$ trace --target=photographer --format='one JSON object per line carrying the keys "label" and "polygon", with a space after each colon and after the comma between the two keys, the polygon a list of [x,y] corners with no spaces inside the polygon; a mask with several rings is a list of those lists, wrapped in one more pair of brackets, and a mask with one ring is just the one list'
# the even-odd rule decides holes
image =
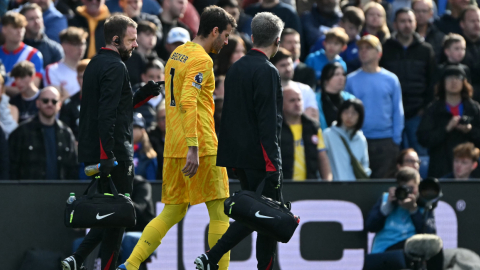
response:
{"label": "photographer", "polygon": [[[419,190],[420,176],[417,170],[409,167],[401,168],[397,175],[397,187],[392,187],[386,192],[382,196],[373,207],[368,216],[366,222],[365,227],[367,231],[376,233],[373,243],[371,253],[380,253],[392,250],[403,249],[407,239],[416,234],[423,233],[436,234],[436,229],[434,216],[432,211],[429,212],[425,223],[424,208],[417,206],[417,200],[419,196]],[[443,261],[443,253],[441,252],[426,262],[428,270],[435,269],[442,269]]]}
{"label": "photographer", "polygon": [[472,100],[473,89],[466,79],[465,71],[461,68],[456,66],[448,66],[442,75],[442,78],[436,86],[436,93],[437,99],[426,109],[421,122],[417,131],[417,135],[419,143],[428,149],[430,156],[428,176],[433,177],[441,177],[453,171],[453,150],[457,145],[467,142],[472,142],[476,147],[480,147],[480,106],[476,101]]}

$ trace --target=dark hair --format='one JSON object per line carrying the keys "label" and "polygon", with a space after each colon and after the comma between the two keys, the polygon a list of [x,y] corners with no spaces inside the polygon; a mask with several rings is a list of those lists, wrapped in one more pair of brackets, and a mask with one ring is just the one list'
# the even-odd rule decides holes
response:
{"label": "dark hair", "polygon": [[146,65],[142,73],[145,74],[146,74],[149,69],[158,69],[163,70],[165,69],[164,66],[161,61],[157,59],[152,59],[154,60],[149,61]]}
{"label": "dark hair", "polygon": [[394,19],[395,22],[400,14],[412,12],[412,14],[414,14],[412,9],[409,7],[403,7],[399,9],[395,12]]}
{"label": "dark hair", "polygon": [[462,11],[460,14],[459,19],[459,21],[464,21],[465,18],[467,13],[470,11],[474,11],[478,12],[479,10],[480,9],[476,6],[474,5],[470,5],[468,6],[464,9]]}
{"label": "dark hair", "polygon": [[137,33],[138,34],[142,33],[153,34],[155,35],[157,31],[157,28],[155,24],[149,21],[144,20],[138,22]]}
{"label": "dark hair", "polygon": [[[324,92],[326,83],[334,76],[335,72],[338,68],[342,68],[343,71],[343,66],[338,62],[332,62],[334,63],[330,63],[326,64],[322,70],[322,72],[320,78],[320,88],[322,92]],[[346,72],[345,69],[344,72]]]}
{"label": "dark hair", "polygon": [[475,147],[475,145],[470,142],[466,142],[468,143],[463,143],[456,146],[453,151],[453,156],[457,158],[468,158],[475,162],[477,162],[480,156],[480,149]]}
{"label": "dark hair", "polygon": [[416,151],[412,148],[409,148],[402,150],[398,156],[397,156],[396,160],[396,164],[402,166],[403,166],[405,156],[409,153],[413,152],[416,153]]}
{"label": "dark hair", "polygon": [[27,21],[24,15],[21,14],[13,11],[7,11],[1,18],[1,23],[3,26],[7,26],[10,25],[15,28],[19,28],[24,27],[27,25]]}
{"label": "dark hair", "polygon": [[447,49],[451,47],[454,44],[458,42],[462,42],[465,44],[466,42],[463,36],[460,35],[455,33],[450,33],[444,37],[442,45],[442,49]]}
{"label": "dark hair", "polygon": [[200,23],[198,31],[198,35],[205,38],[212,32],[213,28],[217,27],[220,34],[227,29],[228,25],[232,25],[232,28],[236,28],[237,26],[235,19],[228,13],[223,9],[214,5],[212,5],[205,8],[201,14]]}
{"label": "dark hair", "polygon": [[25,16],[26,13],[31,10],[39,10],[43,15],[43,12],[41,8],[38,4],[34,3],[29,3],[24,4],[19,12],[21,14]]}
{"label": "dark hair", "polygon": [[75,45],[79,45],[83,43],[86,39],[88,37],[88,33],[82,28],[75,27],[71,26],[61,31],[59,35],[60,43],[65,43],[63,42],[69,43]]}
{"label": "dark hair", "polygon": [[235,51],[237,46],[239,43],[243,45],[244,50],[246,53],[246,49],[244,41],[242,40],[240,36],[234,35],[230,35],[228,39],[228,45],[223,48],[215,59],[216,59],[216,70],[215,74],[221,75],[225,75],[227,71],[230,67],[231,65],[230,61],[232,56]]}
{"label": "dark hair", "polygon": [[344,9],[342,18],[341,19],[342,22],[347,22],[351,23],[359,28],[363,27],[363,25],[365,21],[365,17],[364,13],[360,8],[352,6],[349,6]]}
{"label": "dark hair", "polygon": [[10,73],[11,77],[16,78],[32,77],[35,73],[36,72],[34,64],[27,60],[26,60],[16,63]]}
{"label": "dark hair", "polygon": [[354,98],[356,99],[352,99],[346,100],[341,104],[339,110],[338,108],[337,123],[336,125],[339,127],[343,124],[341,116],[343,112],[344,111],[348,109],[352,106],[359,115],[358,120],[351,135],[351,139],[357,132],[357,131],[361,129],[363,125],[365,113],[363,102],[359,99]]}
{"label": "dark hair", "polygon": [[291,28],[286,28],[282,31],[281,35],[281,39],[282,41],[284,37],[288,35],[296,35],[300,36],[300,35],[295,29]]}
{"label": "dark hair", "polygon": [[292,58],[292,54],[287,50],[285,48],[279,47],[278,51],[275,56],[270,59],[271,62],[274,66],[279,62],[285,59]]}
{"label": "dark hair", "polygon": [[237,0],[220,0],[219,2],[218,0],[217,6],[223,8],[227,7],[234,8],[238,8],[239,6]]}
{"label": "dark hair", "polygon": [[132,27],[137,28],[137,23],[130,18],[124,15],[113,15],[106,20],[104,24],[104,39],[106,44],[111,44],[114,36],[118,36],[120,40],[123,40],[125,34],[128,27]]}
{"label": "dark hair", "polygon": [[[464,78],[463,83],[463,88],[462,86],[461,94],[462,100],[468,99],[472,97],[473,93],[473,88],[466,78]],[[445,79],[441,79],[437,84],[435,88],[436,96],[441,100],[445,100],[446,96]]]}
{"label": "dark hair", "polygon": [[410,167],[403,167],[405,168],[401,168],[396,175],[396,180],[397,184],[404,184],[412,180],[415,180],[417,184],[420,182],[420,176],[418,171]]}

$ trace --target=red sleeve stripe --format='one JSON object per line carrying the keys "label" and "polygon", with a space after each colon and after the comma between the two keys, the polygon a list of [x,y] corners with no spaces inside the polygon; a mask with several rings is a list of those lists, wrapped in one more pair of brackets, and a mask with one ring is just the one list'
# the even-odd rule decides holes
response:
{"label": "red sleeve stripe", "polygon": [[144,100],[138,103],[134,106],[134,110],[135,109],[140,107],[147,102],[152,98],[155,96],[151,95]]}
{"label": "red sleeve stripe", "polygon": [[108,159],[108,157],[106,153],[103,148],[102,144],[101,139],[99,139],[100,141],[100,150],[101,152],[100,159]]}
{"label": "red sleeve stripe", "polygon": [[43,74],[40,72],[36,72],[35,76],[41,78],[43,78]]}
{"label": "red sleeve stripe", "polygon": [[37,54],[38,50],[34,48],[34,49],[31,50],[26,59],[26,60],[30,61],[35,54],[36,52]]}
{"label": "red sleeve stripe", "polygon": [[275,167],[272,163],[265,150],[263,146],[263,144],[261,144],[263,153],[264,159],[266,163],[266,171],[277,171]]}

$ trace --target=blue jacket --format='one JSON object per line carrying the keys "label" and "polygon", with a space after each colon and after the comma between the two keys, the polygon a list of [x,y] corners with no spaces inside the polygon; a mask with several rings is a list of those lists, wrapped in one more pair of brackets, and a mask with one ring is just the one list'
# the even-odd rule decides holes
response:
{"label": "blue jacket", "polygon": [[134,152],[133,161],[134,159],[135,170],[135,174],[143,176],[145,179],[150,180],[157,180],[156,175],[158,163],[156,158],[151,159],[147,157],[143,151],[141,151],[142,147],[139,143],[139,148]]}
{"label": "blue jacket", "polygon": [[[355,40],[351,41],[348,42],[347,47],[344,51],[339,54],[339,55],[346,63],[347,68],[346,73],[350,73],[356,70],[361,67],[361,63],[359,59],[357,42],[360,38],[360,36],[357,36]],[[316,43],[311,47],[310,52],[311,53],[315,52],[319,50],[324,49],[324,45],[323,44],[325,40],[325,37],[320,37],[322,38],[318,39]]]}
{"label": "blue jacket", "polygon": [[322,16],[319,12],[316,4],[314,4],[311,10],[304,13],[300,18],[302,24],[303,30],[303,35],[305,43],[301,45],[304,52],[308,52],[310,47],[314,45],[317,40],[322,37],[327,30],[335,26],[339,23],[341,16],[341,12],[333,14],[329,17]]}
{"label": "blue jacket", "polygon": [[[385,192],[373,207],[368,216],[365,224],[365,228],[367,231],[377,233],[374,239],[371,253],[379,253],[383,252],[389,247],[407,239],[413,235],[423,233],[436,234],[436,228],[434,215],[432,210],[429,212],[427,222],[424,222],[424,208],[419,207],[415,213],[411,213],[407,210],[400,207],[395,203],[388,203],[388,193]],[[387,211],[387,215],[383,214]]]}
{"label": "blue jacket", "polygon": [[49,38],[53,40],[53,41],[60,42],[59,35],[60,32],[68,27],[67,18],[61,12],[57,10],[52,2],[47,10],[43,12],[43,16],[45,29],[45,33]]}
{"label": "blue jacket", "polygon": [[321,50],[317,51],[308,55],[305,61],[305,64],[313,69],[314,69],[317,81],[321,79],[320,78],[324,66],[331,62],[339,62],[342,66],[346,72],[347,68],[346,64],[343,60],[339,55],[336,55],[333,61],[329,61],[326,56],[325,54],[325,50]]}
{"label": "blue jacket", "polygon": [[[316,93],[316,99],[318,107],[319,115],[319,120],[322,131],[329,127],[328,126],[323,110],[323,107],[321,99],[322,93],[321,91],[320,91]],[[343,91],[341,91],[340,94],[344,101],[345,100],[355,99],[355,96],[347,92]]]}

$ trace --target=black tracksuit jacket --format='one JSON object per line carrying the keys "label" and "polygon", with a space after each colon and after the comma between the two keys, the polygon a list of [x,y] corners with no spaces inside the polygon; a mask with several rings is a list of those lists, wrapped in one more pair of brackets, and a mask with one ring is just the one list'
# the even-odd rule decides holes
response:
{"label": "black tracksuit jacket", "polygon": [[277,171],[282,169],[280,146],[280,137],[282,125],[283,94],[279,74],[277,70],[269,61],[268,57],[260,51],[253,49],[231,66],[227,73],[225,81],[225,94],[220,131],[217,160],[217,166],[235,168]]}
{"label": "black tracksuit jacket", "polygon": [[109,159],[115,157],[119,161],[124,161],[133,160],[133,109],[145,103],[151,96],[147,98],[142,98],[142,94],[140,90],[136,92],[134,97],[132,90],[127,69],[119,54],[112,50],[103,47],[92,59],[85,70],[82,91],[82,95],[79,122],[78,146],[79,150],[79,162],[94,163],[98,163],[102,159]]}

